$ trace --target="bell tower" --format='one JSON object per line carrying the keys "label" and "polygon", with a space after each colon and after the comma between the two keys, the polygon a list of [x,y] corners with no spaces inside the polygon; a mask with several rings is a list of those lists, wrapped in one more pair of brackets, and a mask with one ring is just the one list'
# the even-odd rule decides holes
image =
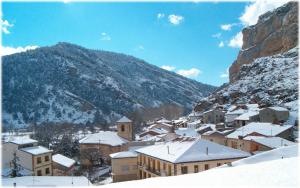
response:
{"label": "bell tower", "polygon": [[133,139],[132,121],[126,117],[124,115],[121,119],[116,122],[118,133],[119,136],[130,141],[134,140]]}

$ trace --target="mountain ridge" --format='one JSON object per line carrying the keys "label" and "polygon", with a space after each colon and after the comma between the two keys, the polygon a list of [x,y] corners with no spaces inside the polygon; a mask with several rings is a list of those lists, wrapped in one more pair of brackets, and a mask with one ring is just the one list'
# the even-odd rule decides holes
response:
{"label": "mountain ridge", "polygon": [[[201,83],[162,69],[145,61],[129,55],[99,50],[92,50],[76,45],[64,42],[61,42],[53,46],[42,47],[22,53],[3,56],[3,119],[4,125],[10,124],[23,125],[27,125],[33,122],[43,123],[44,122],[71,122],[75,124],[84,124],[93,122],[97,113],[102,123],[113,121],[122,115],[127,115],[131,112],[140,108],[157,107],[163,104],[175,104],[184,108],[186,111],[192,108],[195,103],[211,92],[216,89],[216,87]],[[16,102],[9,102],[13,99]]]}

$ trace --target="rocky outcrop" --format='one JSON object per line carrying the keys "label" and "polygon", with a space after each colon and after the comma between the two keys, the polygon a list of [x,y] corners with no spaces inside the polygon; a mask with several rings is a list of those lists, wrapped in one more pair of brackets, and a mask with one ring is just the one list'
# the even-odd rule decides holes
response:
{"label": "rocky outcrop", "polygon": [[233,83],[228,84],[223,88],[214,92],[213,94],[206,98],[204,98],[195,106],[194,111],[201,112],[211,108],[217,104],[226,106],[233,104],[258,103],[261,106],[284,105],[293,102],[297,105],[298,95],[298,47],[296,47],[286,52],[271,56],[263,57],[255,59],[251,64],[242,65],[239,74],[240,78]]}
{"label": "rocky outcrop", "polygon": [[285,52],[298,45],[298,2],[290,2],[282,6],[271,12],[268,12],[260,16],[257,24],[246,28],[242,30],[243,36],[243,45],[241,49],[235,62],[231,66],[229,70],[230,78],[231,83],[239,79],[239,74],[241,66],[245,64],[249,64],[253,62],[256,58],[269,56]]}

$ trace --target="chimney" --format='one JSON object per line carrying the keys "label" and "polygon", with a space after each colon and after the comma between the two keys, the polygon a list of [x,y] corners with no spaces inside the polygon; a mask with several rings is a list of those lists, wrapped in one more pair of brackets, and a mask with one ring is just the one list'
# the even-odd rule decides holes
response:
{"label": "chimney", "polygon": [[167,146],[168,155],[169,154],[170,154],[169,150],[169,146]]}
{"label": "chimney", "polygon": [[208,147],[206,147],[206,153],[208,156]]}

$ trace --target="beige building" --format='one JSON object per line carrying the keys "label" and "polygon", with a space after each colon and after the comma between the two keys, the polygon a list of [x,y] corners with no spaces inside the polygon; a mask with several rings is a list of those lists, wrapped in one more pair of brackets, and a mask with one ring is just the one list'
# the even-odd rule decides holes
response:
{"label": "beige building", "polygon": [[53,172],[52,171],[52,150],[48,150],[47,148],[40,146],[34,146],[30,147],[22,148],[21,149],[17,151],[17,156],[19,157],[20,161],[20,165],[27,170],[28,170],[32,171],[33,175],[38,176],[52,176]]}
{"label": "beige building", "polygon": [[204,112],[203,113],[203,120],[202,118],[204,124],[210,123],[214,124],[221,123],[225,121],[225,111],[224,111],[221,109],[215,109],[211,110],[208,111]]}
{"label": "beige building", "polygon": [[259,111],[259,117],[261,122],[277,123],[276,124],[286,121],[289,117],[289,112],[286,108],[280,107],[267,107],[269,108],[265,108]]}
{"label": "beige building", "polygon": [[117,121],[117,132],[107,131],[101,131],[97,133],[88,135],[79,141],[80,145],[80,157],[81,165],[86,166],[90,166],[97,165],[104,162],[110,163],[110,154],[128,150],[128,143],[133,140],[132,123],[128,118],[124,117]]}
{"label": "beige building", "polygon": [[133,151],[125,151],[116,153],[110,155],[111,159],[112,171],[112,176],[113,182],[118,182],[125,181],[136,180],[137,178],[137,153]]}
{"label": "beige building", "polygon": [[195,173],[210,169],[236,160],[250,156],[249,153],[237,150],[227,147],[208,141],[196,138],[181,137],[169,142],[146,147],[136,150],[138,154],[138,178],[141,179],[154,177],[167,176],[171,176],[191,173]]}
{"label": "beige building", "polygon": [[52,162],[53,172],[53,176],[72,176],[74,174],[75,170],[75,160],[69,158],[60,154],[56,154],[52,156]]}

